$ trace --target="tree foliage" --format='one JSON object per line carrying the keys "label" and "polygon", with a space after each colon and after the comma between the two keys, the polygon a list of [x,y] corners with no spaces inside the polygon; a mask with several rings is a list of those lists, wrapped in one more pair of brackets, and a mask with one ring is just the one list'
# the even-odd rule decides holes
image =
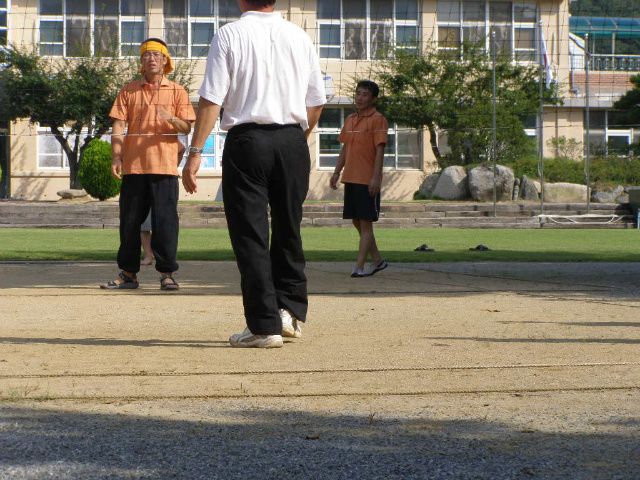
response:
{"label": "tree foliage", "polygon": [[[483,48],[464,43],[463,48],[464,54],[452,56],[449,52],[438,51],[437,45],[430,45],[423,51],[404,49],[393,49],[386,57],[376,75],[382,90],[380,105],[389,120],[403,126],[419,129],[426,128],[429,132],[432,149],[441,166],[453,163],[461,165],[481,163],[490,159],[492,142],[493,76],[493,61]],[[533,145],[524,133],[523,120],[526,116],[536,114],[539,108],[539,69],[535,66],[513,63],[509,57],[497,56],[495,65],[497,126],[496,133],[496,161],[503,162],[528,153]],[[450,158],[443,158],[437,146],[437,135],[439,131],[446,131],[451,152]],[[556,103],[556,87],[553,83],[551,88],[543,88],[545,104]]]}
{"label": "tree foliage", "polygon": [[627,125],[640,125],[640,75],[635,75],[630,78],[633,88],[629,90],[614,103],[614,108],[620,110],[621,112],[616,118],[618,122]]}
{"label": "tree foliage", "polygon": [[[0,72],[0,118],[9,120],[28,119],[32,123],[48,128],[60,144],[68,160],[70,171],[70,188],[80,188],[78,173],[83,152],[91,140],[101,138],[111,127],[112,121],[108,116],[120,88],[127,82],[140,77],[137,58],[91,57],[78,57],[55,60],[39,56],[37,52],[11,47],[0,52],[0,63],[5,66]],[[172,75],[176,81],[189,89],[192,78],[193,65],[188,62],[182,62]]]}

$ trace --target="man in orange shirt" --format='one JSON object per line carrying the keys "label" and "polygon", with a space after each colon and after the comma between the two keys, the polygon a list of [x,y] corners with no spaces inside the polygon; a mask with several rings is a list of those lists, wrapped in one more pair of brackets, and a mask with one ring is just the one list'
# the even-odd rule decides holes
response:
{"label": "man in orange shirt", "polygon": [[[140,268],[141,225],[151,210],[152,234],[151,245],[156,261],[156,270],[161,273],[160,284],[162,290],[175,290],[179,288],[172,275],[179,268],[176,259],[179,226],[177,210],[178,194],[178,165],[177,158],[182,146],[177,134],[189,134],[195,114],[185,89],[180,85],[167,79],[166,75],[173,70],[173,61],[169,55],[166,43],[159,39],[151,38],[142,43],[140,50],[143,78],[126,84],[121,90],[110,113],[114,120],[112,132],[112,176],[123,179],[119,198],[120,214],[120,246],[117,259],[121,272],[118,278],[100,286],[105,289],[131,289],[139,287],[136,275]],[[128,128],[124,135],[125,124]]]}
{"label": "man in orange shirt", "polygon": [[[351,276],[356,278],[370,276],[387,267],[388,263],[381,257],[373,231],[373,223],[379,219],[380,197],[384,151],[387,140],[388,123],[383,115],[378,112],[374,106],[379,94],[379,87],[375,82],[364,80],[357,84],[355,100],[357,112],[347,118],[338,139],[343,145],[333,174],[330,180],[330,187],[335,190],[343,168],[342,182],[345,186],[343,219],[351,219],[360,236],[359,251],[357,260]],[[372,256],[372,264],[365,272],[364,267],[368,254]]]}

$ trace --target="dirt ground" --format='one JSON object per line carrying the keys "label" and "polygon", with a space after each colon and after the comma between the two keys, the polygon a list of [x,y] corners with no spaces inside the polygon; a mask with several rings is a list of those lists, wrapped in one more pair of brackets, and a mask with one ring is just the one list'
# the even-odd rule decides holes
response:
{"label": "dirt ground", "polygon": [[[267,430],[283,411],[297,414],[297,426],[277,435],[314,440],[340,434],[354,439],[376,425],[419,442],[455,437],[466,442],[491,440],[502,455],[517,444],[531,449],[531,462],[512,475],[483,474],[481,468],[473,478],[621,478],[637,478],[640,416],[640,264],[464,263],[438,264],[397,264],[371,278],[350,279],[350,265],[342,263],[309,263],[310,314],[302,338],[286,342],[282,349],[231,349],[227,337],[244,329],[238,274],[233,262],[182,262],[177,280],[181,286],[180,292],[161,292],[154,267],[143,267],[138,291],[101,291],[97,285],[115,276],[115,265],[104,263],[0,262],[0,427],[0,438],[9,441],[25,433],[21,426],[27,419],[78,418],[152,419],[202,425],[261,425]],[[8,466],[22,461],[17,454],[4,459],[0,453],[0,478],[32,478],[25,474],[11,474]],[[576,476],[565,474],[555,456],[561,454]],[[508,448],[503,442],[506,434],[517,442]],[[379,478],[414,478],[407,475],[387,475]],[[360,427],[343,426],[349,418]],[[153,475],[121,478],[165,478]],[[419,455],[432,455],[426,445]],[[415,478],[442,478],[434,474]],[[44,455],[43,465],[54,460]]]}

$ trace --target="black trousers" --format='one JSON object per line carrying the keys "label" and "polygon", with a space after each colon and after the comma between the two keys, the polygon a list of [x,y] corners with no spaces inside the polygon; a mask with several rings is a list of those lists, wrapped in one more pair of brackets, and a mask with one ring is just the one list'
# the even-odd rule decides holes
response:
{"label": "black trousers", "polygon": [[152,231],[151,246],[156,260],[155,265],[156,270],[160,272],[174,272],[178,270],[176,259],[178,241],[179,225],[177,209],[178,197],[178,177],[169,175],[137,174],[124,175],[119,199],[120,215],[120,246],[117,258],[118,265],[121,270],[136,273],[140,271],[140,254],[141,248],[140,227],[151,210]]}
{"label": "black trousers", "polygon": [[[245,317],[250,331],[258,335],[282,334],[282,323],[277,309],[284,308],[290,310],[300,321],[305,321],[308,307],[306,277],[304,273],[305,262],[300,231],[302,204],[308,192],[310,167],[310,155],[306,139],[300,125],[270,125],[242,124],[231,129],[227,136],[223,153],[222,172],[223,198],[230,237],[240,273]],[[271,213],[271,242],[269,236],[268,206]]]}

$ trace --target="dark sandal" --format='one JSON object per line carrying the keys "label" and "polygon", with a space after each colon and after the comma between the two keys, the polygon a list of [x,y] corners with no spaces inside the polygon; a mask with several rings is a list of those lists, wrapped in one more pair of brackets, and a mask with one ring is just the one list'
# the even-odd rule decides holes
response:
{"label": "dark sandal", "polygon": [[110,280],[107,284],[103,285],[99,285],[101,289],[134,289],[138,288],[139,284],[135,276],[131,277],[127,275],[120,271],[119,276],[121,280],[122,278],[122,283],[118,283],[114,280]]}
{"label": "dark sandal", "polygon": [[[174,291],[179,289],[179,286],[172,276],[173,275],[163,275],[160,277],[161,289],[161,290],[170,291]],[[163,281],[167,279],[171,279],[168,283]]]}

